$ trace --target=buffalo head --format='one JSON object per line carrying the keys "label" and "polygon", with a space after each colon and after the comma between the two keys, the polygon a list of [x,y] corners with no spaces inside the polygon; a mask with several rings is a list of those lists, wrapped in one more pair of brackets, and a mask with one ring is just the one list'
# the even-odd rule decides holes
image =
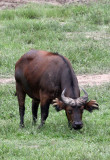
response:
{"label": "buffalo head", "polygon": [[84,96],[80,97],[76,99],[73,99],[69,97],[66,97],[65,94],[66,89],[65,88],[62,92],[61,96],[61,100],[60,101],[57,97],[55,100],[53,100],[54,103],[52,104],[56,107],[57,111],[59,111],[63,109],[65,110],[68,121],[68,123],[70,127],[75,129],[76,130],[81,129],[83,127],[82,116],[84,109],[89,110],[87,111],[91,112],[95,109],[98,109],[98,105],[96,101],[94,100],[90,100],[92,101],[87,102],[88,100],[88,96],[87,92],[83,89],[82,89],[84,93]]}

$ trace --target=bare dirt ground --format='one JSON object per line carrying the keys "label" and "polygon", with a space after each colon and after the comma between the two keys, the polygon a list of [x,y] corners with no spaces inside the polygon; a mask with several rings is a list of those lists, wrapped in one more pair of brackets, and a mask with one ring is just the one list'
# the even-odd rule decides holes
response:
{"label": "bare dirt ground", "polygon": [[106,83],[110,83],[110,73],[106,74],[102,74],[96,75],[83,75],[77,76],[79,84],[79,85],[84,86],[91,86],[91,87],[96,85],[97,86],[102,85]]}
{"label": "bare dirt ground", "polygon": [[[110,73],[106,74],[102,74],[96,75],[79,75],[77,76],[78,80],[80,86],[90,86],[91,87],[96,85],[97,86],[102,85],[106,83],[110,83]],[[15,82],[14,78],[0,78],[0,85],[4,85],[12,83],[16,83]]]}
{"label": "bare dirt ground", "polygon": [[62,5],[72,3],[88,3],[98,1],[96,0],[0,0],[0,10],[5,9],[15,8],[22,5],[29,3],[32,3],[30,2],[35,3],[47,3],[55,5]]}

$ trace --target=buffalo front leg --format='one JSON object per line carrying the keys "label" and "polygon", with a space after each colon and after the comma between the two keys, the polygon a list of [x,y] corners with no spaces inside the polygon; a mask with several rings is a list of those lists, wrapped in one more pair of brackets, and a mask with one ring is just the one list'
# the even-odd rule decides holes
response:
{"label": "buffalo front leg", "polygon": [[37,114],[39,105],[39,101],[32,100],[32,114],[33,120],[33,124],[35,124],[37,119]]}
{"label": "buffalo front leg", "polygon": [[40,127],[42,127],[45,123],[46,120],[48,116],[49,110],[49,105],[51,104],[48,103],[42,106],[41,107],[41,122]]}
{"label": "buffalo front leg", "polygon": [[49,104],[48,103],[42,106],[41,107],[41,123],[38,128],[40,128],[44,125],[46,120],[48,116],[49,110]]}
{"label": "buffalo front leg", "polygon": [[18,101],[19,107],[20,121],[20,127],[24,127],[24,121],[25,107],[25,98],[26,94],[23,90],[21,86],[22,85],[16,84],[16,90]]}
{"label": "buffalo front leg", "polygon": [[41,114],[41,123],[39,127],[37,128],[40,128],[44,125],[46,120],[48,116],[49,110],[50,101],[48,96],[45,92],[41,91],[40,92],[40,100]]}

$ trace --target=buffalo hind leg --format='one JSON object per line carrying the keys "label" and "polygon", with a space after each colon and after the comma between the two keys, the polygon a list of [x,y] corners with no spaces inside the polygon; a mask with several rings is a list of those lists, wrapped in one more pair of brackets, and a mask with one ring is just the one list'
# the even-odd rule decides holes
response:
{"label": "buffalo hind leg", "polygon": [[33,121],[33,125],[35,125],[36,124],[37,116],[38,109],[40,101],[38,101],[32,100],[32,113]]}
{"label": "buffalo hind leg", "polygon": [[24,121],[25,107],[25,100],[26,94],[19,83],[16,83],[16,90],[18,101],[19,107],[20,121],[20,127],[23,128],[24,126]]}

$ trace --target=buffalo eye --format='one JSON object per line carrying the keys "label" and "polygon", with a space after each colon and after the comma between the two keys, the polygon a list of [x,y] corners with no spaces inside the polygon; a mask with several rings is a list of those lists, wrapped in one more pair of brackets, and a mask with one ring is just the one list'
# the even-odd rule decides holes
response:
{"label": "buffalo eye", "polygon": [[68,114],[72,114],[72,110],[68,110]]}

